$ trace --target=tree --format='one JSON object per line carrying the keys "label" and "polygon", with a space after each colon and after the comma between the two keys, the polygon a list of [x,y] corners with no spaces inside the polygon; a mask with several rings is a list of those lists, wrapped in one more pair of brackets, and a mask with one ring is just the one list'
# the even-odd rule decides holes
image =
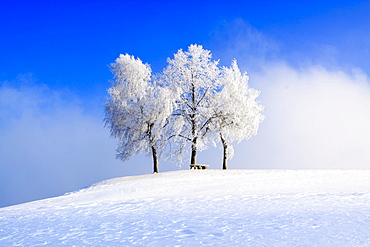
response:
{"label": "tree", "polygon": [[169,90],[158,84],[151,74],[151,70],[149,64],[143,64],[141,60],[127,54],[122,56],[122,53],[110,67],[114,77],[112,87],[108,90],[109,96],[105,109],[106,114],[105,123],[110,129],[111,135],[119,141],[119,145],[117,151],[117,158],[123,160],[127,160],[134,155],[143,151],[152,155],[153,159],[154,173],[158,173],[158,151],[164,147],[165,143],[165,139],[163,136],[163,130],[168,120],[168,116],[172,113],[172,104]]}
{"label": "tree", "polygon": [[[218,83],[218,79],[220,75],[220,71],[218,67],[218,61],[212,61],[212,56],[209,50],[204,50],[202,46],[194,44],[188,47],[188,51],[178,50],[173,59],[168,58],[168,65],[164,71],[164,79],[168,84],[176,98],[175,103],[175,109],[173,113],[174,120],[182,124],[176,135],[178,137],[177,142],[180,147],[184,147],[186,143],[190,143],[191,147],[191,164],[196,164],[196,158],[197,150],[205,147],[207,140],[206,135],[209,130],[209,126],[213,117],[210,107],[212,98],[216,93],[219,87]],[[175,125],[180,127],[180,124]]]}
{"label": "tree", "polygon": [[248,82],[249,78],[246,73],[241,73],[236,61],[235,59],[232,63],[231,67],[223,67],[220,79],[221,90],[212,98],[212,108],[213,112],[212,127],[214,138],[218,137],[222,144],[223,152],[223,163],[222,168],[227,170],[227,160],[233,157],[233,148],[230,142],[246,140],[257,134],[257,131],[260,123],[264,118],[262,114],[263,106],[259,104],[256,100],[260,92],[254,89],[248,87]]}

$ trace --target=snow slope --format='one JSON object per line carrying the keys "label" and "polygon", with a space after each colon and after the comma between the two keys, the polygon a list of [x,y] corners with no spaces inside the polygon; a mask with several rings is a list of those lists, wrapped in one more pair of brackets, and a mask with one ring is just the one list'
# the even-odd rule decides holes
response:
{"label": "snow slope", "polygon": [[188,170],[107,180],[93,185],[88,188],[62,196],[4,208],[0,208],[0,246],[189,246],[370,246],[370,170],[206,170],[202,171]]}

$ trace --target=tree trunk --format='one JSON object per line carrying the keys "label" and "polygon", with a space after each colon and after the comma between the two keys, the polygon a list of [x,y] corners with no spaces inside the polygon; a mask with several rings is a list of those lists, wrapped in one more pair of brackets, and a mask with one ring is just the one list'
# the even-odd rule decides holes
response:
{"label": "tree trunk", "polygon": [[154,125],[154,123],[148,123],[148,125],[147,134],[152,151],[153,163],[153,173],[157,173],[159,172],[158,167],[158,158],[156,148],[154,142],[155,144],[152,134],[152,129]]}
{"label": "tree trunk", "polygon": [[227,153],[227,149],[228,147],[227,142],[223,137],[221,133],[220,136],[223,147],[223,164],[222,169],[226,170],[227,168],[227,158],[228,160]]}
{"label": "tree trunk", "polygon": [[158,173],[159,172],[158,167],[158,158],[156,149],[153,144],[151,148],[152,150],[152,155],[153,159],[154,167],[153,166],[154,173]]}
{"label": "tree trunk", "polygon": [[[191,91],[192,105],[191,109],[192,109],[191,119],[192,137],[191,156],[191,165],[194,164],[196,164],[196,153],[197,149],[196,144],[197,146],[196,127],[196,118],[195,120],[196,112],[195,91],[195,87],[193,83],[191,83]],[[192,81],[193,79],[193,74],[192,76]]]}
{"label": "tree trunk", "polygon": [[196,164],[196,156],[197,148],[196,146],[197,142],[197,138],[194,138],[192,142],[192,146],[191,157],[191,164]]}

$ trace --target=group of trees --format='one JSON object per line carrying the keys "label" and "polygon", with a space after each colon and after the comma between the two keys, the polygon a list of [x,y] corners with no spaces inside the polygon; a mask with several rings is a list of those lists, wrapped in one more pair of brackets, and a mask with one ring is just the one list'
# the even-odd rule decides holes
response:
{"label": "group of trees", "polygon": [[205,149],[209,144],[217,145],[220,141],[223,149],[223,169],[227,169],[227,160],[233,157],[232,142],[248,139],[257,134],[258,127],[263,118],[262,112],[263,108],[256,100],[260,92],[248,87],[248,76],[240,71],[235,59],[229,67],[220,67],[217,60],[212,60],[212,53],[201,46],[195,44],[188,47],[188,51],[178,50],[173,59],[168,58],[168,66],[159,74],[153,74],[149,65],[144,63],[139,59],[127,54],[121,55],[110,65],[114,78],[111,88],[108,90],[109,96],[106,106],[106,115],[105,122],[111,133],[119,142],[117,153],[117,158],[125,160],[142,151],[153,156],[154,172],[158,172],[158,164],[159,154],[165,151],[168,157],[176,157],[180,162],[190,149],[191,164],[196,164],[196,157],[197,151]]}

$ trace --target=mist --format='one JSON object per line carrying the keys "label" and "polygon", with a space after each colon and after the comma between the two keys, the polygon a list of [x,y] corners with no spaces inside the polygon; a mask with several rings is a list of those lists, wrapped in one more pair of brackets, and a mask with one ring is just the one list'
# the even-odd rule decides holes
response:
{"label": "mist", "polygon": [[82,99],[67,90],[56,90],[40,83],[34,83],[32,79],[21,76],[21,79],[0,84],[0,203],[0,207],[56,196],[82,188],[103,180],[115,177],[152,173],[151,160],[143,155],[138,156],[125,163],[115,159],[116,141],[110,138],[109,130],[105,128],[103,123],[104,113],[104,98],[94,104],[88,104]]}
{"label": "mist", "polygon": [[299,69],[295,69],[285,64],[282,63],[266,66],[264,71],[254,75],[251,79],[261,92],[260,101],[265,107],[264,113],[266,118],[260,127],[258,135],[252,139],[237,146],[233,163],[235,168],[251,168],[312,169],[365,169],[370,168],[370,133],[369,129],[370,123],[370,81],[367,75],[359,69],[354,69],[351,74],[338,70],[332,71],[319,66],[315,66]]}

